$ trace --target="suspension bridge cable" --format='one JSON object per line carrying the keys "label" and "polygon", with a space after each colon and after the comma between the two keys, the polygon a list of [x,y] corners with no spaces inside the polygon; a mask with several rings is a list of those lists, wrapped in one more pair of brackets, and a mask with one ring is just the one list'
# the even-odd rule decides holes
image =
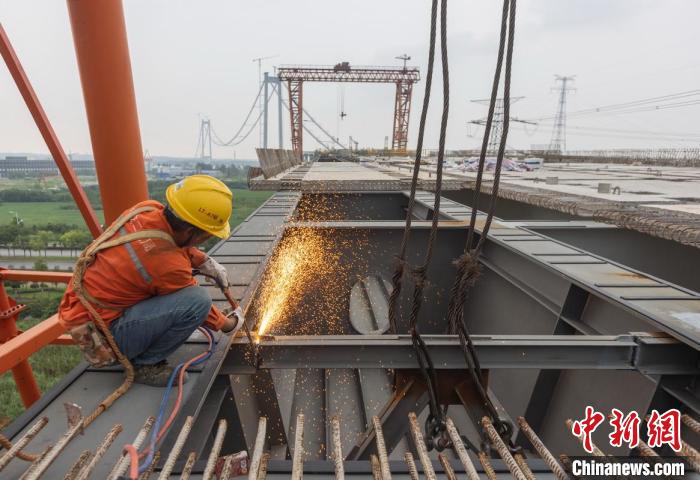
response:
{"label": "suspension bridge cable", "polygon": [[[247,139],[247,138],[258,124],[263,116],[263,110],[258,115],[255,120],[250,126],[250,127],[243,137],[242,137],[235,141],[235,137],[231,139],[231,141],[224,143],[218,143],[215,141],[214,143],[220,146],[235,146],[240,144]],[[265,101],[266,105],[268,103],[274,92],[274,88],[268,96]],[[211,130],[214,137],[218,139],[219,138],[216,134],[212,124]]]}
{"label": "suspension bridge cable", "polygon": [[[315,135],[313,131],[312,131],[302,123],[302,126],[305,132],[306,132],[320,145],[325,149],[330,150],[329,146]],[[289,107],[287,103],[283,101],[282,100],[282,104],[289,113]],[[278,96],[282,94],[278,92]]]}
{"label": "suspension bridge cable", "polygon": [[215,144],[219,146],[229,146],[233,144],[243,130],[257,104],[259,98],[262,93],[264,84],[261,84],[254,101],[240,127],[229,141],[222,141],[218,135],[213,131],[214,138],[213,139]]}
{"label": "suspension bridge cable", "polygon": [[333,136],[327,131],[310,115],[306,109],[302,109],[305,115],[308,116],[309,120],[317,126],[324,134],[330,138],[332,142],[339,146],[343,149],[347,148],[339,142],[337,138]]}

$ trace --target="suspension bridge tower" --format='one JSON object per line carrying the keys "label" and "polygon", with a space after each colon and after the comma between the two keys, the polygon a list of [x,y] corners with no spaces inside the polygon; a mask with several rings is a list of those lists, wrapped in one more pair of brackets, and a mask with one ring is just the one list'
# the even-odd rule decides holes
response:
{"label": "suspension bridge tower", "polygon": [[555,75],[557,86],[552,87],[552,91],[559,91],[559,98],[557,112],[555,117],[551,140],[547,151],[554,152],[566,152],[566,105],[567,93],[576,90],[571,86],[576,76],[565,76]]}
{"label": "suspension bridge tower", "polygon": [[195,157],[204,160],[212,160],[212,147],[211,124],[210,119],[202,119],[201,121],[198,142]]}

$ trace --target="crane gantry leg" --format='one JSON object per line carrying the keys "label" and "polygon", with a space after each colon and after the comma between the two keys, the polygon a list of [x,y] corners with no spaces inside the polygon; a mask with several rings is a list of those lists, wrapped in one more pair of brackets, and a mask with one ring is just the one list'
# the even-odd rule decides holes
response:
{"label": "crane gantry leg", "polygon": [[407,148],[408,128],[413,82],[399,81],[396,84],[396,92],[393,129],[392,151],[395,153],[405,154]]}
{"label": "crane gantry leg", "polygon": [[291,136],[292,150],[300,160],[303,156],[303,139],[302,135],[303,127],[303,108],[302,104],[303,96],[303,81],[299,80],[289,80],[288,83],[291,129]]}

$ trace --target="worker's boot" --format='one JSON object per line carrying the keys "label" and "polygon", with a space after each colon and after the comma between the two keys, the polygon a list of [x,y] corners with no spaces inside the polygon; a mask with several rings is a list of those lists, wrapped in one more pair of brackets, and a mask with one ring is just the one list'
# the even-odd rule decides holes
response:
{"label": "worker's boot", "polygon": [[[165,360],[158,363],[151,365],[136,366],[134,382],[155,387],[166,387],[175,367],[169,366]],[[185,373],[183,383],[186,383],[188,378],[187,373]],[[174,378],[173,385],[178,382],[177,378]]]}

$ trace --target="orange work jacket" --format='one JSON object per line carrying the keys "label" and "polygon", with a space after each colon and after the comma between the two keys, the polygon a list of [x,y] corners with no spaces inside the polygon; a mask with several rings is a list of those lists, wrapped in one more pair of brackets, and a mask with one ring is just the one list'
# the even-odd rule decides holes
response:
{"label": "orange work jacket", "polygon": [[[194,247],[180,248],[161,238],[149,238],[134,241],[98,252],[94,261],[87,269],[83,279],[83,286],[96,300],[117,309],[108,309],[94,305],[97,311],[105,322],[109,324],[121,315],[121,311],[151,297],[168,294],[197,283],[192,274],[192,269],[202,264],[207,258],[205,253]],[[149,200],[135,205],[131,210],[145,206],[154,206],[156,210],[140,213],[126,223],[119,233],[123,234],[152,229],[164,231],[172,236],[173,232],[164,215],[164,206],[157,201]],[[70,283],[59,306],[59,322],[67,329],[83,324],[91,320],[90,315],[80,302]],[[216,307],[212,307],[205,324],[216,330],[220,329],[225,321],[225,317]]]}

